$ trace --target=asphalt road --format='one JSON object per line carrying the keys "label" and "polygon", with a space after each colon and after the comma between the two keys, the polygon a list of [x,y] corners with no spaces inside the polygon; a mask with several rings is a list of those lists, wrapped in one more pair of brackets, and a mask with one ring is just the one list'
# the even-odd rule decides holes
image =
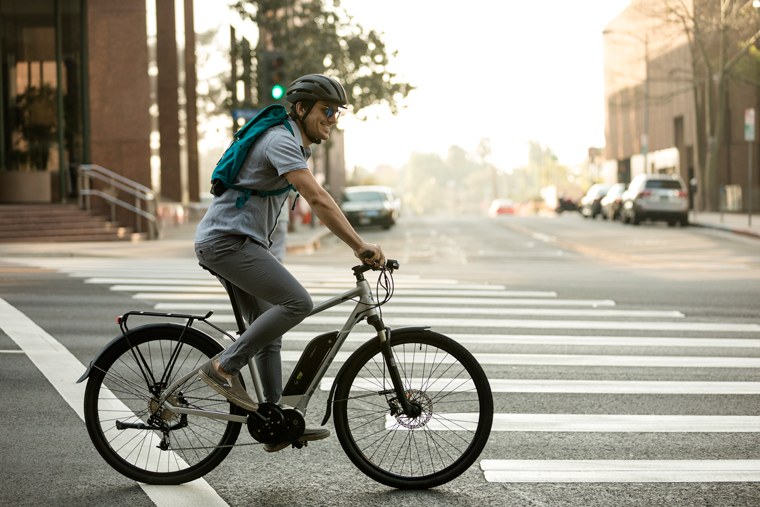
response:
{"label": "asphalt road", "polygon": [[[479,358],[492,383],[498,424],[477,464],[453,482],[429,491],[397,491],[375,483],[353,467],[335,438],[270,455],[253,445],[236,448],[223,464],[205,477],[205,486],[153,489],[142,487],[111,469],[94,450],[76,407],[76,394],[58,391],[48,379],[56,365],[38,365],[36,351],[24,351],[9,320],[0,320],[0,384],[1,413],[0,500],[5,505],[229,505],[233,506],[352,505],[561,505],[584,506],[635,505],[760,505],[760,417],[760,240],[697,228],[671,228],[656,223],[635,227],[567,214],[557,217],[507,217],[496,220],[479,217],[405,217],[392,230],[370,229],[360,231],[366,240],[380,243],[388,256],[402,261],[395,298],[383,311],[388,323],[412,319],[460,340]],[[189,243],[187,257],[143,258],[126,248],[123,258],[0,257],[0,298],[49,335],[84,365],[119,331],[115,317],[128,310],[170,310],[186,304],[176,294],[204,294],[191,283],[171,292],[195,265]],[[300,272],[310,271],[330,282],[350,281],[351,252],[336,239],[328,239],[314,254],[288,257],[285,262]],[[339,327],[332,324],[310,324],[308,319],[285,344],[286,353],[302,350],[306,335]],[[317,425],[325,412],[326,392],[315,393],[306,422]],[[495,288],[513,293],[495,302],[482,294]],[[78,372],[60,380],[61,390],[72,384]],[[224,302],[201,298],[194,303],[213,305]],[[315,297],[324,286],[307,286]],[[240,443],[252,443],[250,436],[241,434]],[[230,312],[216,312],[223,323]],[[155,279],[156,289],[140,278]],[[295,363],[285,362],[286,376]]]}

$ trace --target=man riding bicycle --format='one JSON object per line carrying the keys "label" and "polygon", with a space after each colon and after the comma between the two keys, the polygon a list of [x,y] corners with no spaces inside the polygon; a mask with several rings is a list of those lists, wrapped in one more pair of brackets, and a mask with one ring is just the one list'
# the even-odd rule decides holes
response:
{"label": "man riding bicycle", "polygon": [[[208,362],[199,370],[199,377],[233,403],[249,411],[256,411],[259,405],[247,393],[237,375],[253,356],[260,373],[267,403],[279,403],[282,392],[282,371],[280,353],[282,335],[297,325],[310,314],[313,304],[308,292],[270,252],[271,235],[277,224],[278,214],[287,201],[287,193],[249,198],[240,210],[236,206],[237,192],[229,190],[213,198],[211,206],[196,230],[195,251],[200,262],[232,283],[234,292],[249,326],[243,334],[216,359]],[[292,105],[288,120],[294,135],[282,124],[276,125],[262,134],[249,149],[235,181],[237,186],[268,191],[282,189],[292,185],[307,202],[317,217],[361,259],[365,251],[373,254],[363,262],[382,266],[386,260],[379,245],[366,243],[351,226],[333,199],[317,182],[306,163],[311,154],[310,145],[329,139],[330,132],[347,103],[345,91],[339,82],[327,76],[313,74],[299,77],[289,87],[286,98]],[[329,436],[329,430],[307,428],[300,440],[319,440]],[[265,444],[265,451],[276,452],[291,444],[284,442],[279,444]]]}

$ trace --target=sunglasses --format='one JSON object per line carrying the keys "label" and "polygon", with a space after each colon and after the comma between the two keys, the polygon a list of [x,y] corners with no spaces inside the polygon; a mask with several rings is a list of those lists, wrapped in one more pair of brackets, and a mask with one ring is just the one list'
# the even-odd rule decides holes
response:
{"label": "sunglasses", "polygon": [[315,104],[318,106],[322,108],[324,108],[326,118],[329,119],[335,116],[336,121],[340,118],[341,114],[341,110],[332,106],[326,106],[318,104]]}

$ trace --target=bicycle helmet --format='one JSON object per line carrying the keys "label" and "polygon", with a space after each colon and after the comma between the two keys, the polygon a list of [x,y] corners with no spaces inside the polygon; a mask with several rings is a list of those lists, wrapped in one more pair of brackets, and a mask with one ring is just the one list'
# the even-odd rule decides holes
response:
{"label": "bicycle helmet", "polygon": [[347,105],[347,98],[346,93],[342,85],[335,79],[324,75],[316,74],[310,74],[298,78],[292,82],[288,88],[286,95],[286,100],[292,104],[305,100],[317,101],[321,100],[327,102],[333,103],[343,107]]}

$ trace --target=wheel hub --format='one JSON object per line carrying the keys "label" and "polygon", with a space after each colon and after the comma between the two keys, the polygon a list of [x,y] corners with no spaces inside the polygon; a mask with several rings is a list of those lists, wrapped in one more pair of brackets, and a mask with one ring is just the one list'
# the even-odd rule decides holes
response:
{"label": "wheel hub", "polygon": [[407,397],[412,405],[419,408],[419,415],[412,417],[405,415],[398,401],[394,399],[392,402],[396,407],[392,407],[391,414],[395,417],[398,424],[408,429],[416,429],[425,427],[432,416],[433,412],[433,406],[432,401],[428,395],[424,392],[419,390],[414,389],[406,391]]}
{"label": "wheel hub", "polygon": [[[148,404],[148,408],[153,417],[165,422],[178,421],[180,416],[164,409],[163,406],[159,406],[158,401],[158,397],[153,396]],[[179,401],[176,395],[171,395],[165,401],[175,407],[179,405]]]}

